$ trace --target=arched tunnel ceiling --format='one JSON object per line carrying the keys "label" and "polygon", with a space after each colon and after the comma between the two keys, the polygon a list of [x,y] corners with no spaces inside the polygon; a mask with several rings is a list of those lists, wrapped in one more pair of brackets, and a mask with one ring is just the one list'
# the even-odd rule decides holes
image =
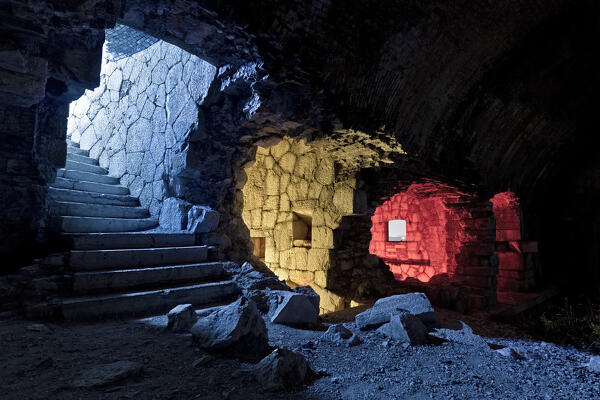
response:
{"label": "arched tunnel ceiling", "polygon": [[[86,38],[100,36],[102,28],[112,27],[117,21],[178,45],[216,65],[261,63],[269,79],[256,85],[264,98],[260,112],[311,124],[326,134],[341,128],[372,133],[384,125],[410,155],[421,159],[432,168],[463,174],[467,171],[493,189],[526,190],[548,177],[565,145],[577,148],[575,142],[595,115],[593,111],[597,70],[594,49],[586,46],[596,34],[598,6],[594,1],[542,0],[505,0],[496,2],[391,0],[334,0],[314,2],[262,0],[253,2],[204,0],[167,2],[158,0],[97,0],[81,4],[50,1],[30,3],[15,1],[0,11],[8,36],[20,45],[24,37],[37,37],[41,41],[26,50],[33,54],[56,53],[67,36],[79,46]],[[66,81],[77,87],[95,85],[94,70],[87,75],[80,68],[64,69],[60,62],[65,61],[58,52],[49,66],[53,79]],[[46,36],[50,47],[40,45]]]}
{"label": "arched tunnel ceiling", "polygon": [[[239,0],[226,2],[198,1],[184,16],[172,11],[177,5],[165,8],[155,7],[159,2],[128,1],[123,20],[132,26],[147,29],[176,41],[188,40],[185,26],[200,26],[203,37],[196,39],[203,45],[217,33],[229,31],[228,39],[208,56],[215,63],[261,61],[272,82],[294,95],[294,101],[266,102],[262,108],[276,114],[290,113],[300,119],[307,117],[323,131],[333,131],[337,128],[374,132],[384,124],[408,153],[423,160],[430,166],[463,175],[468,171],[492,193],[510,187],[527,198],[527,191],[550,178],[550,171],[559,160],[565,145],[571,144],[591,114],[597,74],[595,49],[586,45],[597,32],[597,5],[590,2],[508,0],[484,4],[475,2],[362,1],[282,2],[266,0],[251,3]],[[221,27],[216,31],[205,27],[217,18]],[[178,30],[168,28],[176,19]],[[240,46],[250,49],[246,54],[240,53]],[[200,24],[192,16],[201,18]]]}

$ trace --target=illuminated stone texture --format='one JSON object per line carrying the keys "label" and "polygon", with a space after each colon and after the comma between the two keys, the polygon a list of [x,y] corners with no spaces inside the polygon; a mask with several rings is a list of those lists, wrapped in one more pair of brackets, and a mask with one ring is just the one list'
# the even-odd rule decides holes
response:
{"label": "illuminated stone texture", "polygon": [[354,212],[354,181],[345,177],[335,177],[334,160],[324,152],[310,146],[303,140],[285,138],[270,148],[258,147],[255,162],[246,168],[247,182],[243,189],[244,205],[242,217],[252,237],[265,237],[265,263],[280,279],[300,285],[311,285],[321,296],[321,310],[333,311],[341,306],[340,297],[326,291],[325,271],[330,267],[329,252],[333,247],[333,230],[337,227],[342,216]]}
{"label": "illuminated stone texture", "polygon": [[[436,278],[441,278],[464,283],[481,294],[495,298],[495,266],[493,261],[495,228],[489,203],[480,201],[475,195],[468,194],[450,186],[434,182],[412,184],[404,191],[393,196],[378,207],[372,218],[370,252],[383,259],[398,280],[415,279],[422,282],[428,282]],[[398,219],[407,220],[407,242],[391,242],[387,240],[387,221]]]}
{"label": "illuminated stone texture", "polygon": [[142,206],[148,208],[153,216],[159,216],[163,200],[167,197],[168,178],[178,174],[185,166],[187,149],[185,145],[190,131],[198,123],[198,106],[202,103],[216,72],[215,67],[177,47],[161,40],[140,51],[125,58],[119,52],[116,62],[105,46],[99,87],[92,91],[88,89],[81,98],[71,103],[68,124],[67,136],[86,150],[90,150],[90,157],[99,159],[100,165],[108,169],[110,175],[120,178],[122,184],[130,189],[132,195],[138,197]]}

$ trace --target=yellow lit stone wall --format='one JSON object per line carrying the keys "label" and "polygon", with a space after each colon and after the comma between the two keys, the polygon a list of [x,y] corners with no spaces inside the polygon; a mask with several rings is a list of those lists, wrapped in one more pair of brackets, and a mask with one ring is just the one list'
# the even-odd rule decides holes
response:
{"label": "yellow lit stone wall", "polygon": [[[336,174],[336,164],[327,150],[312,147],[303,140],[286,138],[270,148],[258,147],[255,162],[245,168],[247,182],[243,188],[244,206],[242,217],[250,232],[250,237],[265,237],[265,264],[282,280],[300,285],[311,285],[321,297],[321,312],[335,311],[344,308],[344,299],[327,290],[327,272],[330,266],[330,250],[334,248],[333,232],[338,226],[343,216],[354,214],[355,174]],[[294,238],[294,227],[297,234],[304,231],[303,226],[312,219],[310,241]]]}

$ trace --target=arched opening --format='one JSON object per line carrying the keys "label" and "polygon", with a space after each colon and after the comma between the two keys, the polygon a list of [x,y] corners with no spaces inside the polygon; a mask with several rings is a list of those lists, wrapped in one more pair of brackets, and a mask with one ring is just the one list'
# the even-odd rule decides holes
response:
{"label": "arched opening", "polygon": [[[454,307],[479,308],[496,304],[496,275],[494,250],[495,230],[490,204],[479,199],[477,195],[448,184],[435,181],[425,181],[406,185],[405,189],[389,197],[375,209],[372,218],[370,253],[382,259],[393,274],[395,279],[405,285],[419,287],[434,300]],[[401,229],[400,241],[395,234],[395,223],[406,230]],[[456,305],[464,300],[469,305]]]}
{"label": "arched opening", "polygon": [[[477,260],[465,266],[465,255],[472,240],[478,239],[473,234],[479,223],[473,216],[473,209],[478,202],[475,196],[463,192],[451,186],[435,182],[411,184],[405,191],[395,194],[376,209],[372,218],[372,238],[370,244],[370,252],[384,260],[397,280],[415,279],[422,282],[428,282],[436,276],[452,277],[457,274],[465,275],[468,268],[477,267]],[[395,221],[405,221],[406,227],[405,240],[398,241],[394,240],[389,229],[390,223]],[[456,270],[460,263],[462,269]]]}
{"label": "arched opening", "polygon": [[[102,62],[99,88],[87,90],[82,97],[71,103],[67,131],[68,147],[66,168],[59,170],[50,193],[61,210],[55,212],[58,218],[88,217],[83,210],[70,215],[75,206],[66,203],[76,203],[82,196],[70,196],[63,190],[85,187],[96,192],[112,191],[116,194],[128,194],[138,199],[141,207],[148,209],[148,213],[120,213],[115,209],[104,207],[112,218],[129,219],[113,223],[114,230],[138,230],[156,227],[165,204],[169,219],[178,217],[172,212],[175,207],[185,207],[181,204],[171,204],[186,196],[175,183],[178,175],[185,173],[189,136],[198,125],[198,111],[216,74],[216,67],[178,47],[128,27],[117,25],[115,29],[107,29]],[[188,221],[174,221],[163,218],[162,228],[169,230],[186,230]],[[105,186],[119,182],[123,190]],[[78,231],[93,231],[93,227],[80,227]],[[106,169],[107,177],[97,177],[94,173],[101,175]],[[123,225],[115,223],[128,222]]]}

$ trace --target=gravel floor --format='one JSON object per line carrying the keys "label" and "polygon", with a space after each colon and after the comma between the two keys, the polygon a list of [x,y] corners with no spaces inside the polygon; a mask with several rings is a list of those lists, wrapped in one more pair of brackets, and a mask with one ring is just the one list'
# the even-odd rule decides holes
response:
{"label": "gravel floor", "polygon": [[[102,322],[87,324],[47,324],[41,330],[31,322],[13,318],[0,320],[0,399],[281,399],[419,399],[424,398],[447,399],[600,399],[600,375],[590,372],[584,365],[591,356],[573,349],[538,342],[512,339],[487,339],[493,343],[510,347],[526,358],[520,361],[491,350],[478,350],[467,345],[447,343],[435,346],[406,347],[390,344],[374,333],[362,334],[363,344],[355,347],[338,346],[322,338],[323,331],[300,330],[269,324],[270,343],[300,351],[307,357],[314,370],[327,372],[326,376],[291,393],[264,393],[248,371],[251,366],[234,360],[216,360],[206,365],[192,366],[203,355],[192,345],[189,336],[176,335],[159,328],[133,322]],[[141,378],[124,382],[117,386],[100,389],[76,389],[71,384],[82,372],[97,365],[120,360],[138,361],[144,365],[144,372]]]}

